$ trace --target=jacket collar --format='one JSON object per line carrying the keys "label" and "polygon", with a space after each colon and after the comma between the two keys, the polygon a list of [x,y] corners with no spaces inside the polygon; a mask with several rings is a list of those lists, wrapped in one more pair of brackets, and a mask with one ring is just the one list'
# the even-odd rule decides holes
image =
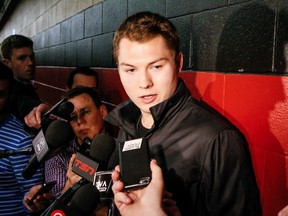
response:
{"label": "jacket collar", "polygon": [[[174,94],[168,99],[150,108],[150,110],[154,120],[154,124],[151,129],[158,128],[172,117],[174,113],[175,109],[183,103],[186,99],[185,94],[190,96],[190,92],[186,86],[181,78],[178,78],[178,83],[177,88]],[[136,134],[136,124],[140,117],[141,113],[139,108],[130,100],[125,101],[120,104],[113,110],[103,119],[113,125],[118,126],[123,129],[128,133]]]}

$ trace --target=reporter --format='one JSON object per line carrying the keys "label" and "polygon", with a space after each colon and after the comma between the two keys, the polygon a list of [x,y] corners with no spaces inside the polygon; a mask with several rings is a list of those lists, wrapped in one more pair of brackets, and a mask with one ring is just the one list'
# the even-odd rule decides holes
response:
{"label": "reporter", "polygon": [[[66,86],[66,92],[76,87],[83,87],[83,86],[87,87],[96,88],[97,90],[98,84],[98,77],[96,71],[90,68],[86,67],[78,67],[74,69],[73,69],[69,75],[67,79]],[[38,129],[41,128],[41,122],[43,114],[47,112],[47,111],[52,107],[44,103],[41,103],[41,104],[33,108],[31,112],[24,117],[25,124],[29,127]]]}
{"label": "reporter", "polygon": [[164,192],[164,183],[161,168],[157,165],[156,160],[151,160],[150,165],[152,172],[152,179],[150,183],[147,187],[126,192],[123,191],[124,187],[124,183],[120,179],[120,174],[119,165],[116,166],[112,174],[113,185],[112,189],[114,194],[114,200],[116,205],[119,210],[121,215],[125,216],[140,215],[167,215],[168,211],[169,213],[168,215],[180,215],[179,211],[175,204],[177,203],[171,199],[171,193]]}

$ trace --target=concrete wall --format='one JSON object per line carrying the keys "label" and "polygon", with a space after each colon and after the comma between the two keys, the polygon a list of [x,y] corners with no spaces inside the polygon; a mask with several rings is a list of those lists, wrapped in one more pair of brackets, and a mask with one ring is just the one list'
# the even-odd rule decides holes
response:
{"label": "concrete wall", "polygon": [[68,0],[21,0],[0,33],[0,40],[13,33],[20,33],[31,37],[35,42],[35,48],[38,66],[59,66],[63,67],[86,66],[112,68],[116,67],[112,55],[112,40],[115,30],[126,17],[141,10],[148,10],[159,13],[169,18],[179,30],[181,35],[181,48],[184,54],[184,70],[260,73],[288,73],[288,7],[287,0],[265,0],[261,1],[243,0],[219,0],[215,1],[207,0],[159,0],[155,1],[127,0],[84,1]]}

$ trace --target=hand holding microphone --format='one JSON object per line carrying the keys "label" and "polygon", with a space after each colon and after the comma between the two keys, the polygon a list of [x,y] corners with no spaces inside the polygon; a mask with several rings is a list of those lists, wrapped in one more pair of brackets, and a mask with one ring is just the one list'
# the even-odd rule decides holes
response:
{"label": "hand holding microphone", "polygon": [[[157,164],[155,159],[150,162],[150,167],[152,171],[152,180],[148,186],[143,188],[132,190],[124,193],[123,191],[124,187],[124,183],[120,179],[120,166],[116,166],[112,174],[112,179],[114,182],[112,189],[114,194],[114,201],[116,205],[119,210],[121,215],[125,216],[129,216],[138,215],[141,213],[141,215],[167,215],[165,211],[162,207],[164,188],[164,182],[162,173],[161,168]],[[175,206],[174,210],[172,215],[181,215],[180,212],[173,201],[171,201],[170,204]]]}
{"label": "hand holding microphone", "polygon": [[69,164],[68,169],[66,174],[67,178],[66,184],[65,185],[63,189],[62,188],[62,193],[66,191],[66,190],[74,185],[82,179],[82,176],[80,176],[74,172],[72,171],[72,167],[76,157],[76,154],[73,154],[69,162]]}
{"label": "hand holding microphone", "polygon": [[69,102],[68,103],[64,97],[51,108],[48,104],[42,103],[36,107],[34,107],[32,111],[24,118],[25,123],[28,127],[38,129],[42,128],[44,132],[47,128],[51,122],[57,119],[60,120],[67,121],[69,118],[70,113],[74,110],[74,107],[72,103]]}

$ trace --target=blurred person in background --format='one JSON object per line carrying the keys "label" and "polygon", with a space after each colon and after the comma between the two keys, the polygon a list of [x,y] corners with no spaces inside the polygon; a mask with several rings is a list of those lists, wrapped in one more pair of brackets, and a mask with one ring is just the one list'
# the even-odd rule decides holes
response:
{"label": "blurred person in background", "polygon": [[25,150],[31,149],[31,155],[32,153],[32,137],[25,131],[23,122],[11,113],[11,109],[8,105],[9,98],[13,87],[13,76],[12,71],[1,62],[0,63],[0,149],[2,153],[0,160],[0,215],[13,215],[17,216],[22,215],[29,215],[31,209],[22,204],[25,195],[32,186],[43,183],[44,182],[43,167],[40,167],[33,177],[28,180],[23,178],[22,173],[23,170],[27,164],[30,157],[29,155],[25,155],[21,153],[9,156],[4,155],[5,151]]}

